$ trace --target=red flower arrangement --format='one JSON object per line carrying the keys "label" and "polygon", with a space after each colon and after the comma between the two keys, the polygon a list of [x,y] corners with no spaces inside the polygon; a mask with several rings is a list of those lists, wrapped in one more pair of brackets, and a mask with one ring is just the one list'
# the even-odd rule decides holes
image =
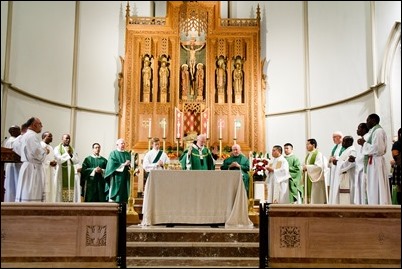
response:
{"label": "red flower arrangement", "polygon": [[263,180],[265,177],[266,165],[268,165],[268,159],[262,158],[254,158],[253,161],[252,165],[252,169],[254,172],[253,177],[255,178],[253,179],[258,179]]}

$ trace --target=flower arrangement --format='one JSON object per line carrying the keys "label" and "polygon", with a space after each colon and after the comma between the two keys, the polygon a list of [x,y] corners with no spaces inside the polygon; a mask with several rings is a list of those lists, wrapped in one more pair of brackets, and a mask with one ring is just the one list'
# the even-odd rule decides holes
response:
{"label": "flower arrangement", "polygon": [[267,153],[263,154],[262,152],[258,153],[254,151],[255,152],[250,152],[250,158],[252,158],[251,169],[253,172],[253,176],[254,180],[258,181],[260,180],[264,180],[266,176],[265,174],[266,168],[264,168],[268,165],[269,161],[269,154]]}

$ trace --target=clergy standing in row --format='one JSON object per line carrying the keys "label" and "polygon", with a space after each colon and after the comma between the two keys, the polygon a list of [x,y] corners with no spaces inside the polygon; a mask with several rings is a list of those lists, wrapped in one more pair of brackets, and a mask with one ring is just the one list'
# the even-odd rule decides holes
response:
{"label": "clergy standing in row", "polygon": [[271,153],[272,157],[269,162],[266,168],[266,172],[267,176],[266,181],[268,193],[267,200],[268,203],[274,203],[289,204],[289,180],[290,176],[289,171],[289,165],[285,158],[283,157],[282,152],[282,147],[279,145],[274,145]]}

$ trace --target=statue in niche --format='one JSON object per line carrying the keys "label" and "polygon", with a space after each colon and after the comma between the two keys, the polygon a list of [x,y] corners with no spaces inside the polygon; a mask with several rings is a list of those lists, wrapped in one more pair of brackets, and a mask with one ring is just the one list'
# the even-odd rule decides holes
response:
{"label": "statue in niche", "polygon": [[151,84],[152,74],[151,61],[149,57],[150,56],[145,56],[144,59],[142,73],[142,83],[143,89],[144,101],[149,101],[150,94],[151,90]]}
{"label": "statue in niche", "polygon": [[233,72],[233,84],[234,94],[237,95],[241,95],[243,90],[243,77],[242,62],[241,58],[237,58],[235,62],[235,69]]}
{"label": "statue in niche", "polygon": [[226,85],[226,66],[225,59],[221,56],[220,56],[217,62],[216,77],[216,85],[218,94],[223,94],[225,93]]}
{"label": "statue in niche", "polygon": [[190,70],[191,76],[191,80],[194,80],[194,76],[196,69],[196,53],[201,50],[202,50],[205,45],[205,42],[203,42],[197,49],[195,46],[195,40],[192,39],[190,42],[189,47],[186,47],[182,42],[181,45],[188,53],[189,51],[189,58],[188,63]]}
{"label": "statue in niche", "polygon": [[198,63],[197,66],[196,80],[197,90],[197,100],[203,100],[204,82],[204,77],[205,75],[204,70],[204,66],[202,63]]}
{"label": "statue in niche", "polygon": [[166,102],[167,100],[168,85],[169,81],[170,72],[168,66],[167,59],[166,57],[162,57],[159,72],[159,83],[161,98],[161,102]]}
{"label": "statue in niche", "polygon": [[182,94],[182,99],[186,101],[189,93],[190,83],[190,78],[189,67],[187,64],[183,64],[181,68],[181,76]]}

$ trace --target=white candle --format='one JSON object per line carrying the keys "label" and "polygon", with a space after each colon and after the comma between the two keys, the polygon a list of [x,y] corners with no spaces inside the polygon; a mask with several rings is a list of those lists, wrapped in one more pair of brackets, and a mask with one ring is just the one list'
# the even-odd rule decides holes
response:
{"label": "white candle", "polygon": [[234,139],[237,139],[237,125],[236,127],[237,123],[235,119],[234,124]]}
{"label": "white candle", "polygon": [[206,129],[206,136],[208,140],[209,138],[209,121],[207,118],[206,126],[207,124]]}
{"label": "white candle", "polygon": [[148,123],[148,138],[151,138],[151,118],[149,118]]}
{"label": "white candle", "polygon": [[134,168],[135,159],[134,156],[135,156],[133,151],[131,151],[131,167]]}
{"label": "white candle", "polygon": [[222,119],[220,119],[219,122],[219,139],[222,139]]}
{"label": "white candle", "polygon": [[253,165],[253,155],[251,154],[253,154],[251,150],[249,154],[249,159],[250,171],[252,171]]}
{"label": "white candle", "polygon": [[164,118],[163,120],[163,138],[167,137],[166,136],[166,123]]}

